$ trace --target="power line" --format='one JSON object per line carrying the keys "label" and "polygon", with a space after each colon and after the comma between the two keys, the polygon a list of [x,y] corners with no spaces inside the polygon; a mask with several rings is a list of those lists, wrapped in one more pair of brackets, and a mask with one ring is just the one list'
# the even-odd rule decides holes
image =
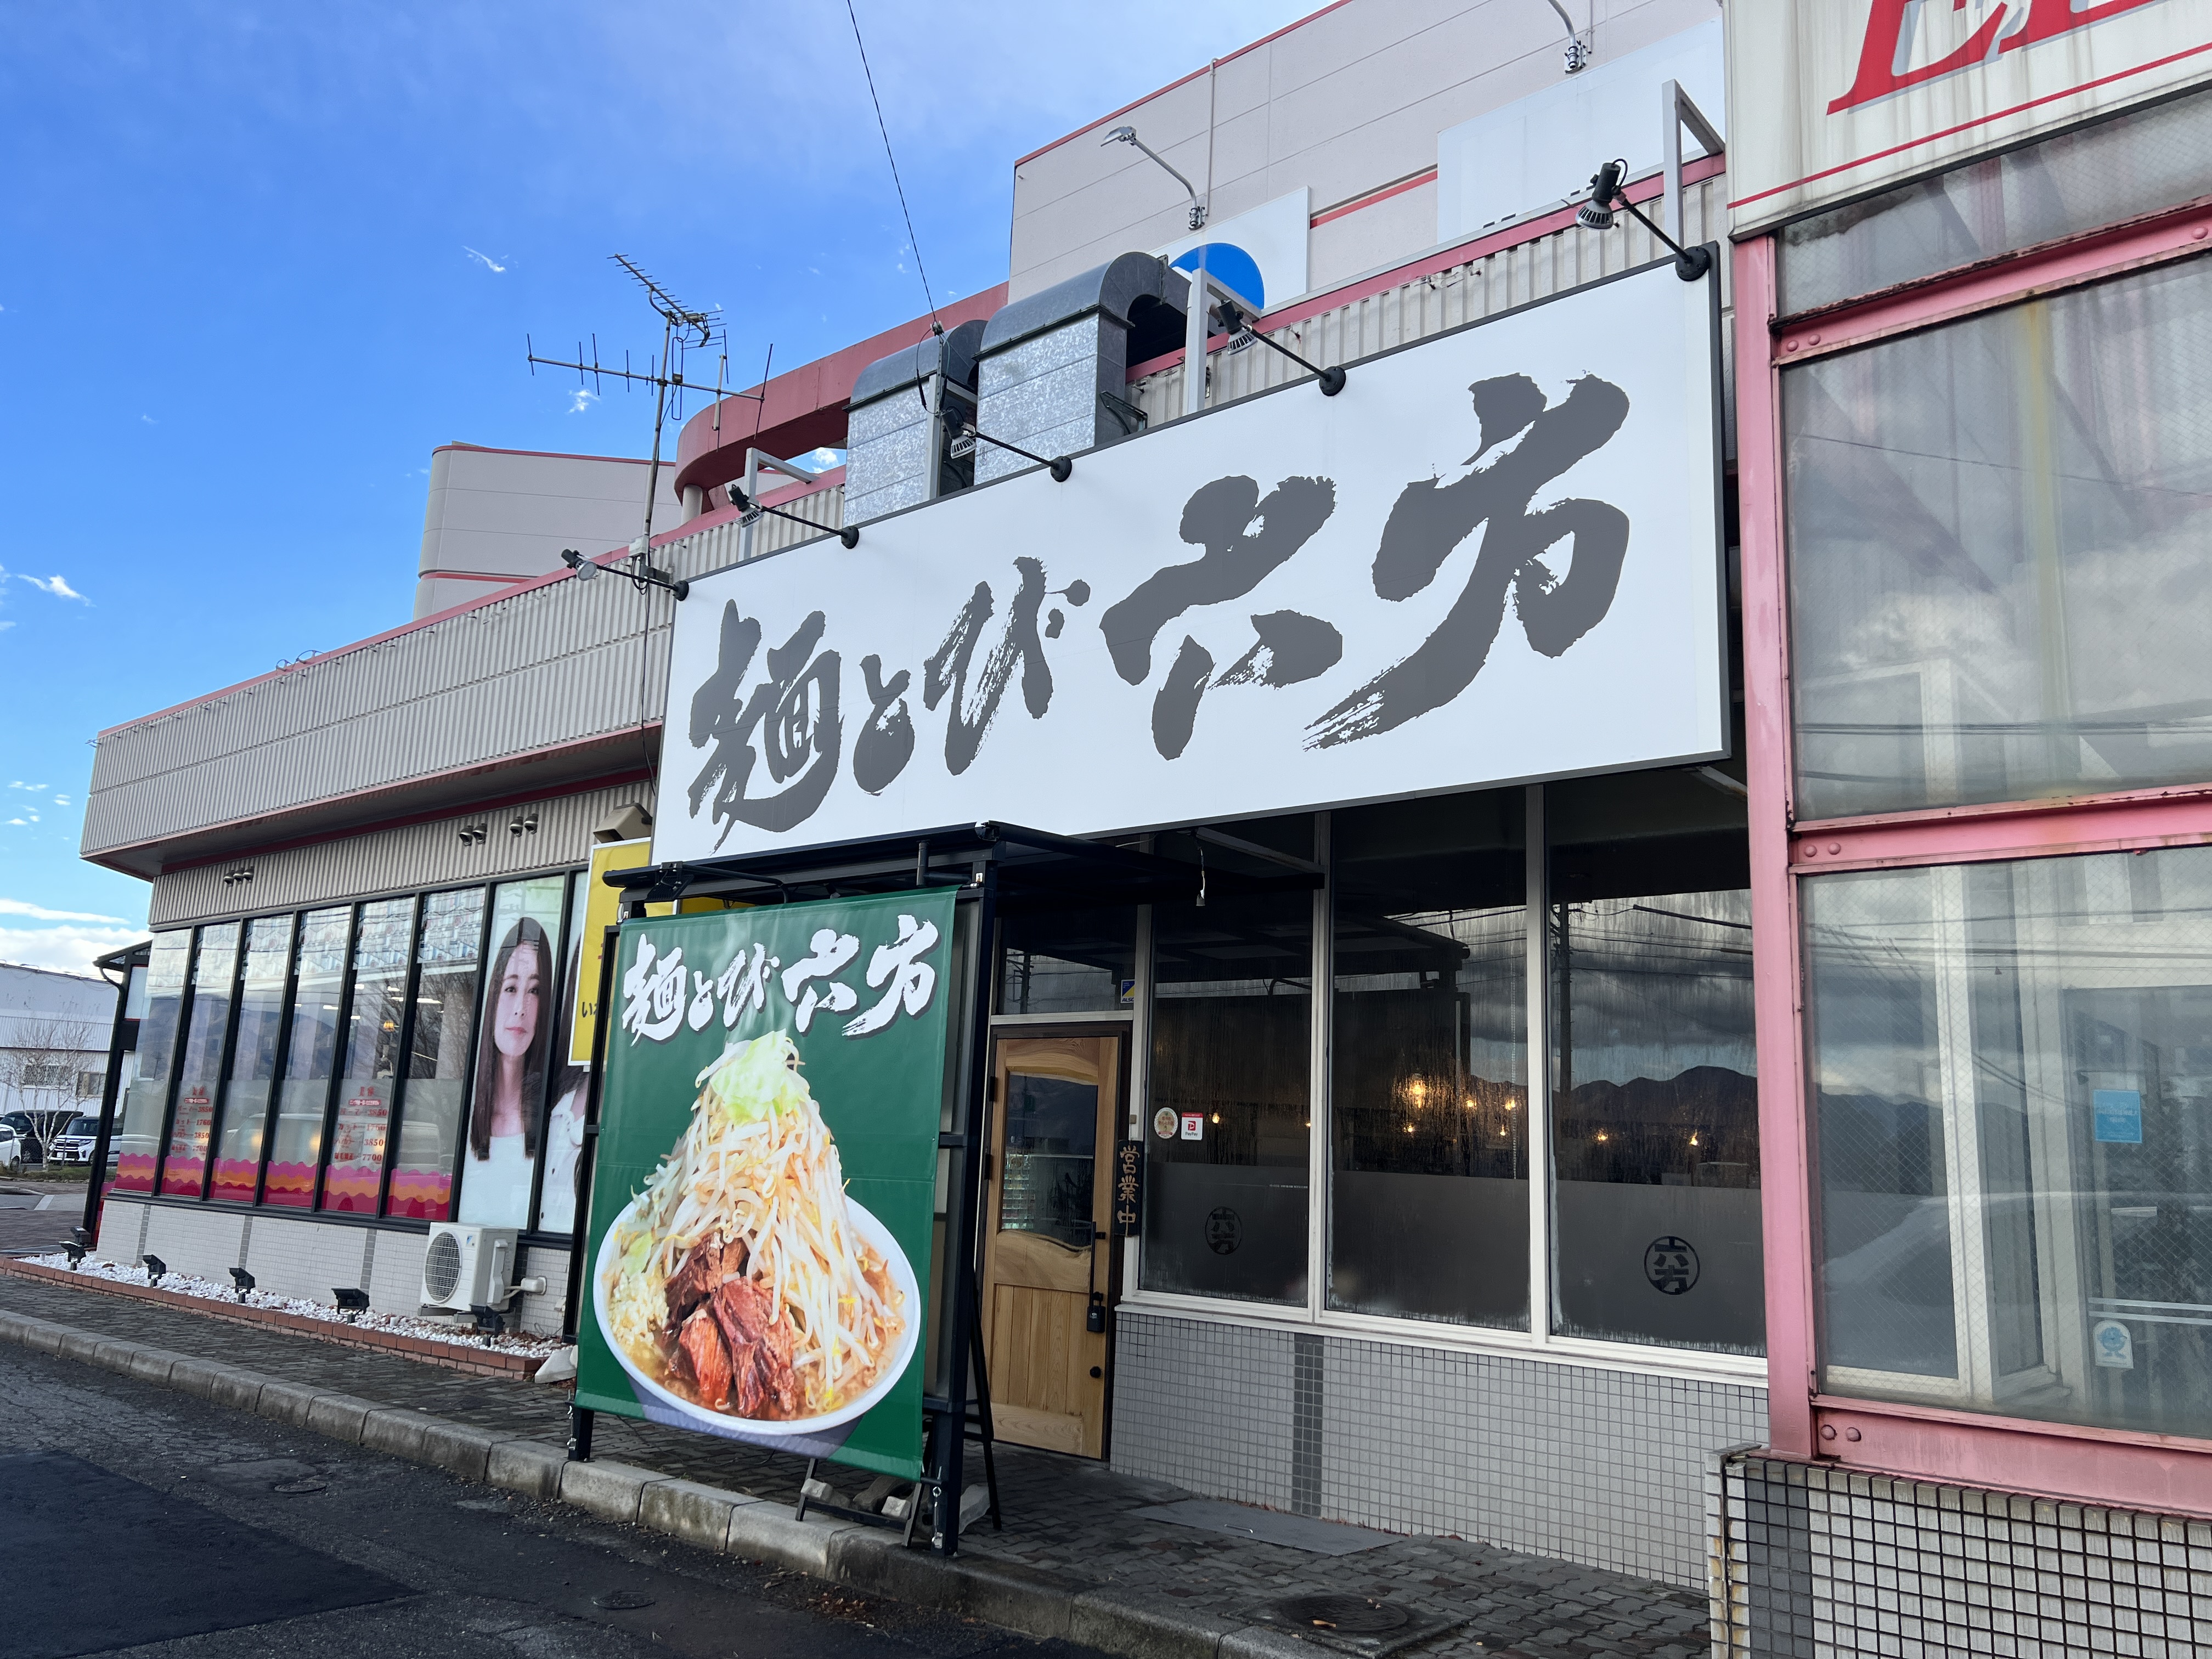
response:
{"label": "power line", "polygon": [[848,15],[878,123],[879,129],[908,234],[909,246],[915,256],[918,274],[921,278],[935,331],[940,335],[944,332],[927,274],[884,119],[852,0],[846,0]]}

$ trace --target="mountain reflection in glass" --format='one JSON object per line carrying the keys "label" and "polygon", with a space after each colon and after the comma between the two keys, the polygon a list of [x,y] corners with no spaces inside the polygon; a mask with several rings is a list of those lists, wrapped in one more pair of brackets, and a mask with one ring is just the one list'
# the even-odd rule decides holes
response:
{"label": "mountain reflection in glass", "polygon": [[1751,1354],[1764,1352],[1764,1295],[1747,842],[1739,806],[1716,790],[1677,773],[1553,785],[1547,790],[1549,850],[1548,950],[1553,1033],[1553,1332],[1565,1335]]}
{"label": "mountain reflection in glass", "polygon": [[1332,816],[1334,925],[1329,1306],[1345,1310],[1517,1329],[1528,1327],[1528,1239],[1524,792],[1509,789],[1339,811]]}

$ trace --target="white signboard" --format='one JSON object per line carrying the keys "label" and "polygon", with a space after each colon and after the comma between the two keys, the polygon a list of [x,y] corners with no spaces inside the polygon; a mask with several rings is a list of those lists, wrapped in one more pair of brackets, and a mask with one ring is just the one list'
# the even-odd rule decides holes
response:
{"label": "white signboard", "polygon": [[1728,10],[1731,130],[1728,174],[1734,231],[1739,234],[2212,76],[2212,0],[1758,0]]}
{"label": "white signboard", "polygon": [[1717,279],[1684,283],[1668,263],[1616,278],[1355,365],[1334,398],[1304,380],[1080,457],[1065,483],[1036,469],[865,525],[854,549],[823,538],[696,580],[677,611],[654,842],[658,859],[688,860],[994,820],[1078,836],[1202,822],[1560,775],[1718,757],[1728,747],[1719,545]]}
{"label": "white signboard", "polygon": [[1304,186],[1248,211],[1188,234],[1151,251],[1169,259],[1177,270],[1194,270],[1202,245],[1210,271],[1263,312],[1304,295],[1308,286],[1308,253],[1310,222],[1310,191]]}
{"label": "white signboard", "polygon": [[[1675,81],[1717,130],[1726,135],[1723,23],[1718,15],[1619,58],[1603,58],[1576,75],[1442,131],[1437,137],[1437,241],[1445,245],[1469,239],[1498,224],[1551,210],[1588,191],[1590,176],[1605,159],[1622,158],[1630,179],[1656,172],[1663,166],[1661,89],[1667,81]],[[1685,156],[1701,154],[1697,139],[1684,132]]]}

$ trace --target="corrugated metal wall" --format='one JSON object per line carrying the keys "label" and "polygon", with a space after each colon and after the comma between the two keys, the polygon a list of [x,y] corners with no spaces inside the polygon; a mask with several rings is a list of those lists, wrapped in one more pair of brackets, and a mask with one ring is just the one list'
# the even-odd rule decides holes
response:
{"label": "corrugated metal wall", "polygon": [[[153,882],[149,925],[155,927],[277,912],[313,904],[520,876],[587,862],[593,825],[626,804],[650,805],[647,786],[639,782],[500,809],[496,813],[471,813],[163,874]],[[487,829],[483,842],[462,842],[459,830],[480,823]],[[535,831],[513,831],[509,826],[535,818]],[[252,872],[250,881],[235,879],[243,869]]]}
{"label": "corrugated metal wall", "polygon": [[[674,602],[663,592],[644,596],[612,575],[588,584],[567,579],[526,590],[374,643],[333,652],[220,697],[113,731],[99,741],[82,843],[88,855],[630,730],[659,719],[665,700],[666,629]],[[694,576],[736,561],[738,529],[729,522],[655,550],[656,562]],[[793,503],[791,509],[833,529],[842,523],[842,491],[831,489]],[[757,556],[808,538],[801,526],[764,516],[755,535]]]}
{"label": "corrugated metal wall", "polygon": [[[1624,214],[1611,230],[1598,232],[1576,227],[1395,286],[1270,331],[1271,337],[1321,366],[1343,364],[1649,263],[1665,252],[1650,234]],[[1216,405],[1304,377],[1306,372],[1280,355],[1255,344],[1212,353],[1210,402]],[[1685,187],[1686,240],[1694,243],[1724,236],[1725,174]],[[1129,397],[1156,423],[1175,419],[1183,407],[1181,364],[1133,383]],[[1729,265],[1724,252],[1720,262],[1724,309],[1730,304]],[[1604,345],[1595,345],[1592,368],[1598,368]],[[1656,202],[1641,204],[1656,217]],[[1734,448],[1731,398],[1729,450]]]}

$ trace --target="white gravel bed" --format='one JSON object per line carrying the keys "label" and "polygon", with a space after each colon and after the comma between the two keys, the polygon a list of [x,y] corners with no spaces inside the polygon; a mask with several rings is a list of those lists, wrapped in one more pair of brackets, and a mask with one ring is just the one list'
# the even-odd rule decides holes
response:
{"label": "white gravel bed", "polygon": [[[368,1310],[348,1318],[337,1306],[254,1289],[240,1297],[234,1287],[173,1270],[161,1277],[158,1288],[216,1303],[278,1310],[320,1321],[452,1345],[527,1356],[551,1356],[561,1346],[556,1337],[525,1332],[489,1335],[436,1320]],[[88,1255],[76,1273],[120,1284],[142,1286],[149,1285],[149,1273],[142,1266],[129,1266]],[[43,1267],[70,1271],[69,1256],[59,1252],[25,1259]]]}

